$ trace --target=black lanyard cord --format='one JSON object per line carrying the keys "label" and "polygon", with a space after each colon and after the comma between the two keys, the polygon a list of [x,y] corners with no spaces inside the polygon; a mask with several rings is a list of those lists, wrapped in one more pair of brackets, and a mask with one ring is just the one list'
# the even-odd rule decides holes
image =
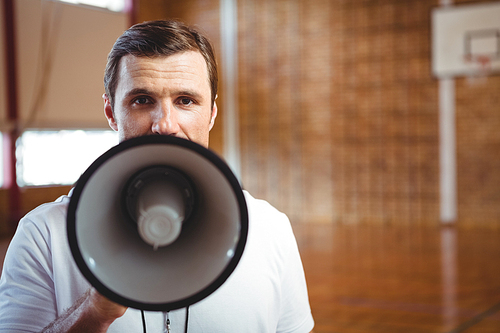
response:
{"label": "black lanyard cord", "polygon": [[185,333],[189,332],[188,331],[188,327],[189,313],[189,306],[187,306],[186,309],[185,325]]}
{"label": "black lanyard cord", "polygon": [[141,314],[143,326],[143,333],[147,333],[146,326],[145,315],[143,310],[141,310]]}

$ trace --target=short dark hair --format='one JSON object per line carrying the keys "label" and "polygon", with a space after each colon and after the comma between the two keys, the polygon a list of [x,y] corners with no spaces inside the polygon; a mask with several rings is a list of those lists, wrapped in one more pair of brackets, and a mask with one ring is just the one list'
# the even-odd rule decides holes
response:
{"label": "short dark hair", "polygon": [[122,57],[130,54],[137,57],[144,57],[167,56],[187,51],[199,51],[204,58],[207,65],[209,84],[211,88],[211,97],[212,107],[217,95],[218,77],[216,60],[213,48],[208,38],[193,28],[188,26],[181,22],[174,20],[158,20],[136,24],[124,32],[116,41],[108,56],[107,61],[104,78],[105,91],[110,101],[112,107],[114,110],[114,100],[117,84],[118,86],[118,70],[120,61]]}

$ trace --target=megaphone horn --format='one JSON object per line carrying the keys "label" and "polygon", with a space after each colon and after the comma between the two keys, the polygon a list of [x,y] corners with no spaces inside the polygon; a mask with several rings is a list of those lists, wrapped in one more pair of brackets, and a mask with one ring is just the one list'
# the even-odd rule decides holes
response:
{"label": "megaphone horn", "polygon": [[235,269],[242,255],[248,234],[248,213],[245,198],[239,182],[226,164],[213,152],[191,141],[167,136],[144,136],[125,141],[107,151],[94,162],[81,176],[72,192],[67,215],[67,231],[69,243],[74,260],[84,276],[99,292],[113,301],[129,307],[153,311],[168,311],[188,306],[205,298],[222,285]]}

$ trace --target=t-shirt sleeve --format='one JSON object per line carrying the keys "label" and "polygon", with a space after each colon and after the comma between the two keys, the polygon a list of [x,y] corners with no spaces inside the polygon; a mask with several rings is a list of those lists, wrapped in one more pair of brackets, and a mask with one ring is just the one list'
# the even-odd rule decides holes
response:
{"label": "t-shirt sleeve", "polygon": [[25,217],[20,221],[17,231],[10,244],[5,259],[2,274],[0,280],[0,332],[38,332],[56,318],[56,306],[55,302],[52,264],[49,243],[49,233]]}
{"label": "t-shirt sleeve", "polygon": [[283,252],[285,256],[283,270],[281,276],[281,305],[280,318],[278,323],[277,332],[290,332],[303,333],[310,332],[314,326],[314,321],[311,313],[305,276],[297,244],[288,218],[286,218],[285,230],[287,242],[285,251]]}

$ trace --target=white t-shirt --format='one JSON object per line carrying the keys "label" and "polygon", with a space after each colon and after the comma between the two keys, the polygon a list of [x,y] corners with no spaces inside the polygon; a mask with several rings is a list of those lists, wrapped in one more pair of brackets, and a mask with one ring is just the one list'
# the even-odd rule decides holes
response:
{"label": "white t-shirt", "polygon": [[[189,307],[188,332],[239,332],[310,332],[314,325],[308,299],[306,283],[298,249],[288,218],[264,201],[255,199],[245,192],[249,215],[249,229],[247,243],[242,257],[234,272],[220,288],[203,300]],[[70,197],[64,196],[54,202],[42,205],[28,214],[21,220],[7,252],[0,282],[0,332],[38,332],[69,308],[90,286],[75,264],[68,244],[66,230],[66,212]],[[129,308],[124,315],[111,325],[108,332],[124,333],[129,332],[142,332],[141,311]],[[164,314],[160,312],[146,312],[147,333],[161,333],[164,329]],[[184,332],[186,309],[181,309],[169,312],[172,332]]]}

